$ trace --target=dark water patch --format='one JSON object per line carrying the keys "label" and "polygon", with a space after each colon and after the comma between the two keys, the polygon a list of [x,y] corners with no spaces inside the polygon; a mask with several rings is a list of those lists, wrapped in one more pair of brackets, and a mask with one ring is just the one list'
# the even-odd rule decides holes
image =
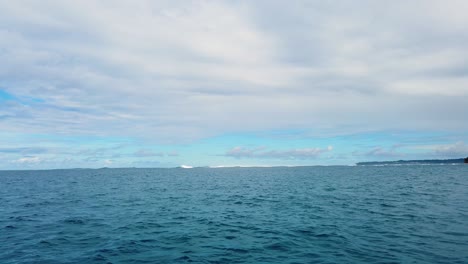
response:
{"label": "dark water patch", "polygon": [[264,248],[268,250],[279,251],[285,252],[290,251],[292,246],[291,243],[281,242],[276,242],[271,244],[270,244],[264,247]]}
{"label": "dark water patch", "polygon": [[40,245],[49,247],[54,245],[55,244],[50,241],[44,240],[43,240],[39,241],[39,243]]}
{"label": "dark water patch", "polygon": [[100,254],[98,254],[92,257],[93,262],[94,261],[101,262],[111,263],[106,261],[109,260],[104,256]]}
{"label": "dark water patch", "polygon": [[227,248],[224,250],[229,251],[236,253],[245,254],[249,253],[249,250],[240,248]]}
{"label": "dark water patch", "polygon": [[193,262],[193,260],[188,256],[184,255],[184,256],[179,257],[173,260],[176,262],[180,262],[178,263],[183,262],[181,263],[186,262]]}
{"label": "dark water patch", "polygon": [[63,223],[67,224],[76,225],[85,225],[87,222],[87,220],[79,218],[70,218],[62,220],[63,222]]}
{"label": "dark water patch", "polygon": [[15,222],[31,222],[38,221],[29,216],[10,216],[9,219]]}
{"label": "dark water patch", "polygon": [[390,208],[394,208],[397,206],[393,205],[386,203],[381,203],[380,206]]}
{"label": "dark water patch", "polygon": [[153,243],[157,242],[157,240],[153,239],[143,239],[139,241],[142,243]]}
{"label": "dark water patch", "polygon": [[131,254],[135,254],[143,252],[147,250],[146,246],[143,246],[143,243],[138,243],[135,241],[128,241],[120,243],[120,245],[116,247],[116,251],[120,254],[126,254],[124,255]]}
{"label": "dark water patch", "polygon": [[460,237],[468,237],[468,226],[466,229],[466,232],[452,232],[454,231],[443,232],[443,234],[451,236]]}

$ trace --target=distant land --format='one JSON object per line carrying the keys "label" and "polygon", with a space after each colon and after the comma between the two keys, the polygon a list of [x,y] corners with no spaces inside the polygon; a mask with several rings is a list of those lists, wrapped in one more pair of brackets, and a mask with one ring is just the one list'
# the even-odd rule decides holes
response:
{"label": "distant land", "polygon": [[409,160],[387,161],[381,161],[359,162],[355,164],[359,166],[374,165],[408,165],[429,164],[449,164],[466,163],[468,158],[464,159],[465,158],[461,158],[457,159],[442,159],[420,160]]}

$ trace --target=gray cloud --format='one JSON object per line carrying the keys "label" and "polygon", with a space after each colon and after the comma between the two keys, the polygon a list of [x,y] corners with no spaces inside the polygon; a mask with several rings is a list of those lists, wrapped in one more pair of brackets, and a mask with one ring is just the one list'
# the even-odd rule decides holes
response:
{"label": "gray cloud", "polygon": [[459,158],[468,156],[468,146],[462,140],[454,143],[449,144],[427,145],[423,145],[419,143],[405,144],[400,144],[389,147],[376,146],[366,151],[356,151],[352,153],[354,157],[381,159],[398,159],[402,158],[407,159],[422,159]]}
{"label": "gray cloud", "polygon": [[73,154],[77,155],[81,155],[99,157],[108,157],[114,155],[120,151],[124,146],[124,144],[119,144],[112,146],[108,147],[88,148],[80,149],[76,151],[72,151]]}
{"label": "gray cloud", "polygon": [[0,153],[15,153],[19,154],[26,155],[36,154],[45,153],[48,151],[46,148],[38,147],[21,147],[19,148],[0,148]]}
{"label": "gray cloud", "polygon": [[224,155],[227,156],[237,158],[246,158],[269,159],[280,159],[284,160],[304,159],[313,159],[326,152],[332,151],[333,148],[330,146],[327,148],[304,148],[300,149],[278,150],[269,150],[263,147],[256,148],[252,148],[236,147],[227,151]]}
{"label": "gray cloud", "polygon": [[451,144],[435,146],[433,151],[433,155],[441,157],[454,157],[459,158],[464,157],[468,157],[468,145],[461,141]]}
{"label": "gray cloud", "polygon": [[168,152],[167,155],[171,157],[175,157],[179,156],[179,153],[176,151],[170,151],[172,152]]}
{"label": "gray cloud", "polygon": [[150,150],[146,149],[141,149],[137,151],[133,154],[137,157],[153,157],[157,156],[161,157],[165,155],[164,154],[163,152],[154,152]]}
{"label": "gray cloud", "polygon": [[14,96],[41,99],[35,103],[18,102],[0,105],[0,130],[8,132],[126,136],[161,142],[180,143],[230,132],[257,131],[298,128],[322,134],[357,133],[371,130],[468,131],[465,109],[468,101],[468,19],[464,11],[468,8],[466,1],[392,1],[387,3],[371,1],[333,3],[320,1],[297,1],[293,3],[265,1],[247,1],[183,2],[173,1],[141,2],[113,1],[111,9],[106,2],[14,1],[4,1],[0,5],[0,61],[9,61],[0,65],[0,85]]}
{"label": "gray cloud", "polygon": [[390,159],[401,158],[407,155],[407,154],[401,151],[399,151],[399,148],[404,147],[400,145],[394,145],[394,146],[387,148],[381,146],[377,146],[370,149],[371,150],[363,151],[357,151],[353,153],[354,156],[372,158],[376,158],[378,159],[383,158]]}

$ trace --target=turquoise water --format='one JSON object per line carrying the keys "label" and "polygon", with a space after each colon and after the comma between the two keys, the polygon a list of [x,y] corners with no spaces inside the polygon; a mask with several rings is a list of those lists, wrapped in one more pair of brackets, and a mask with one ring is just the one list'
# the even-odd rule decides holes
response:
{"label": "turquoise water", "polygon": [[121,169],[25,171],[0,171],[0,263],[278,263],[468,263],[468,166],[453,166],[326,167],[269,168]]}

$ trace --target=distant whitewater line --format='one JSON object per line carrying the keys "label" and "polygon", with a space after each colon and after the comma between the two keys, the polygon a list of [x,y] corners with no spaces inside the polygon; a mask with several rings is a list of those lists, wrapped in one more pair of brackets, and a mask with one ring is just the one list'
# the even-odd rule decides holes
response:
{"label": "distant whitewater line", "polygon": [[265,165],[258,165],[254,166],[248,165],[221,165],[207,166],[203,166],[197,167],[186,165],[180,165],[178,168],[190,169],[195,168],[258,168],[264,168],[283,167],[301,167],[299,166],[283,166]]}
{"label": "distant whitewater line", "polygon": [[212,169],[221,168],[279,168],[284,167],[282,168],[288,167],[286,168],[305,167],[328,166],[349,166],[347,165],[220,165],[200,166],[181,165],[178,167],[174,167],[177,168],[189,169],[196,168],[208,168]]}

